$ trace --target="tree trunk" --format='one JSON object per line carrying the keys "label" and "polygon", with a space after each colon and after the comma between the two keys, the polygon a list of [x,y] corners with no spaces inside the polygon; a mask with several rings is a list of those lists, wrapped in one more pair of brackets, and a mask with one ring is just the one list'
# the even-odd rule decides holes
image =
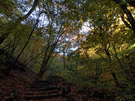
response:
{"label": "tree trunk", "polygon": [[[134,31],[134,36],[135,34],[135,21],[131,13],[127,8],[127,2],[125,5],[124,2],[121,0],[113,0],[117,5],[118,3],[125,14],[126,14],[127,18],[127,19],[131,25],[132,30]],[[135,1],[130,1],[132,2],[128,2],[129,4],[135,7],[135,4],[131,4],[135,2]]]}
{"label": "tree trunk", "polygon": [[[105,45],[105,50],[106,54],[109,59],[109,65],[112,67],[111,61],[112,63],[111,55],[109,51],[109,47],[108,49]],[[115,73],[111,72],[113,79],[115,83],[116,87],[120,87],[120,85],[117,78]]]}
{"label": "tree trunk", "polygon": [[63,48],[63,65],[64,71],[66,69],[66,65],[65,54],[65,50]]}
{"label": "tree trunk", "polygon": [[120,85],[116,76],[115,73],[111,72],[113,78],[115,83],[116,87],[120,87]]}
{"label": "tree trunk", "polygon": [[40,13],[37,19],[36,23],[33,28],[28,38],[26,43],[21,51],[17,57],[14,64],[16,63],[20,56],[21,55],[28,44],[31,37],[39,21],[39,16],[40,18],[41,13]]}
{"label": "tree trunk", "polygon": [[40,68],[40,72],[37,74],[41,79],[46,71],[46,69],[42,70]]}
{"label": "tree trunk", "polygon": [[135,21],[131,13],[127,8],[126,3],[125,5],[121,5],[121,7],[126,15],[127,15],[127,19],[131,25],[132,27],[133,32],[134,30],[134,36],[135,34]]}
{"label": "tree trunk", "polygon": [[[36,23],[33,28],[28,38],[26,43],[21,51],[18,55],[14,62],[15,65],[18,60],[20,56],[21,55],[28,44],[31,37],[35,29],[37,24],[38,24],[40,15],[42,13],[40,13],[37,19]],[[8,69],[7,70],[8,75],[9,74],[13,66],[14,68],[14,65],[13,65],[11,67],[10,65]]]}
{"label": "tree trunk", "polygon": [[[46,53],[45,51],[45,55],[40,69],[39,73],[37,75],[41,78],[42,78],[44,74],[47,69],[46,69],[48,61],[49,61],[49,58],[46,56],[47,51]],[[48,59],[46,59],[47,57]]]}
{"label": "tree trunk", "polygon": [[[47,70],[49,65],[48,64],[51,57],[56,46],[58,42],[59,41],[56,42],[50,46],[48,46],[44,56],[44,58],[39,72],[37,75],[41,78],[42,78],[44,74]],[[48,55],[47,56],[47,54],[48,54]]]}
{"label": "tree trunk", "polygon": [[76,68],[75,73],[76,75],[77,71],[79,63],[79,54],[80,56],[79,51],[79,47],[78,47],[76,60],[76,67],[75,70]]}
{"label": "tree trunk", "polygon": [[28,18],[29,16],[33,11],[37,5],[39,1],[40,0],[34,0],[33,6],[32,7],[28,13],[22,17],[18,18],[15,23],[11,25],[11,27],[7,29],[7,31],[0,36],[0,43],[1,45],[4,41],[12,31],[12,30],[16,29],[16,28],[21,22],[22,21]]}

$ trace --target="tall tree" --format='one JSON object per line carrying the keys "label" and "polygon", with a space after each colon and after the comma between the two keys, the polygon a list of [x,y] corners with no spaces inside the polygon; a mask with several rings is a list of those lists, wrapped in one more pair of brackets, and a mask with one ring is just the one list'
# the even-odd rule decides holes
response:
{"label": "tall tree", "polygon": [[[48,2],[48,6],[46,8],[46,12],[47,10],[46,15],[48,20],[48,24],[47,29],[45,35],[46,36],[45,39],[47,39],[46,42],[45,47],[46,51],[45,51],[43,60],[39,73],[38,72],[39,77],[42,77],[48,68],[49,65],[48,65],[52,57],[53,53],[57,47],[57,45],[59,45],[64,42],[62,41],[65,40],[64,35],[68,33],[69,31],[69,27],[71,30],[70,29],[70,33],[72,29],[75,29],[75,24],[76,26],[78,22],[77,21],[75,17],[72,17],[70,13],[72,9],[68,9],[67,5],[65,5],[67,4],[63,2],[65,1],[61,1],[53,0]],[[66,2],[68,3],[72,2],[70,1]]]}

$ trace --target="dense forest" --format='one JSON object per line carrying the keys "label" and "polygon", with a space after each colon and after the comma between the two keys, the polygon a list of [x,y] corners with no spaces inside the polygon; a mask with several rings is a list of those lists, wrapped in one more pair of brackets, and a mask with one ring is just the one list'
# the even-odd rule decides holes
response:
{"label": "dense forest", "polygon": [[[88,97],[94,95],[97,91],[105,95],[103,96],[109,96],[109,94],[113,93],[114,99],[117,101],[131,101],[135,100],[135,34],[135,0],[0,0],[0,70],[8,77],[12,69],[19,69],[18,64],[21,64],[24,68],[26,67],[30,69],[35,72],[38,76],[44,80],[51,76],[57,75],[64,78],[70,83],[76,84],[80,93],[82,90],[82,96]],[[91,90],[91,93],[88,91]]]}

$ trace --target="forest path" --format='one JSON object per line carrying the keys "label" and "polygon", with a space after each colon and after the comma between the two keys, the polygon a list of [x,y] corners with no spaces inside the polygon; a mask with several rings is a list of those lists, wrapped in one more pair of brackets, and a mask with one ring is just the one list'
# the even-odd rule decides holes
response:
{"label": "forest path", "polygon": [[38,81],[34,82],[24,93],[23,98],[24,101],[75,101],[72,97],[70,93],[71,93],[70,90],[70,88],[68,88],[68,90],[65,88],[59,85],[60,84],[56,82],[42,81]]}

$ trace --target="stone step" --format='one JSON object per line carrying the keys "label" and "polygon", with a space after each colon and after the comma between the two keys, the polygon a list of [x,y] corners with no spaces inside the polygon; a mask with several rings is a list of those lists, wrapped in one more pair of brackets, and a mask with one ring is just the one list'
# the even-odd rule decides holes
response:
{"label": "stone step", "polygon": [[61,91],[59,90],[53,90],[55,91],[50,91],[46,93],[48,94],[59,93]]}
{"label": "stone step", "polygon": [[55,90],[51,91],[47,91],[37,92],[25,92],[24,95],[41,95],[50,94],[59,93],[61,91],[59,90]]}
{"label": "stone step", "polygon": [[29,88],[37,88],[35,89],[42,88],[53,87],[57,87],[59,86],[53,85],[41,86],[42,85],[37,86],[33,86],[33,85]]}
{"label": "stone step", "polygon": [[33,86],[46,86],[51,85],[55,85],[57,84],[47,83],[34,83]]}
{"label": "stone step", "polygon": [[[37,81],[30,87],[29,87],[27,91],[26,90],[23,96],[24,101],[59,101],[56,99],[59,99],[61,101],[75,101],[70,98],[72,97],[69,97],[63,96],[62,92],[62,88],[64,87],[59,86],[59,84],[55,82],[56,83],[45,81]],[[54,100],[55,99],[57,100]],[[63,99],[65,100],[62,100]]]}
{"label": "stone step", "polygon": [[43,80],[39,81],[34,82],[37,83],[40,84],[38,83],[43,84],[54,84],[54,82],[47,81]]}
{"label": "stone step", "polygon": [[53,86],[55,87],[51,87],[41,88],[31,88],[27,91],[34,91],[32,92],[36,91],[34,92],[40,91],[38,92],[42,91],[46,91],[55,90],[61,90],[61,88],[59,87]]}
{"label": "stone step", "polygon": [[51,86],[58,86],[55,84],[34,84],[30,86],[33,87],[45,87],[48,86],[46,87]]}
{"label": "stone step", "polygon": [[24,96],[23,99],[26,100],[35,100],[48,99],[54,98],[62,96],[61,92],[60,94],[55,94],[47,95],[43,95],[31,96]]}

